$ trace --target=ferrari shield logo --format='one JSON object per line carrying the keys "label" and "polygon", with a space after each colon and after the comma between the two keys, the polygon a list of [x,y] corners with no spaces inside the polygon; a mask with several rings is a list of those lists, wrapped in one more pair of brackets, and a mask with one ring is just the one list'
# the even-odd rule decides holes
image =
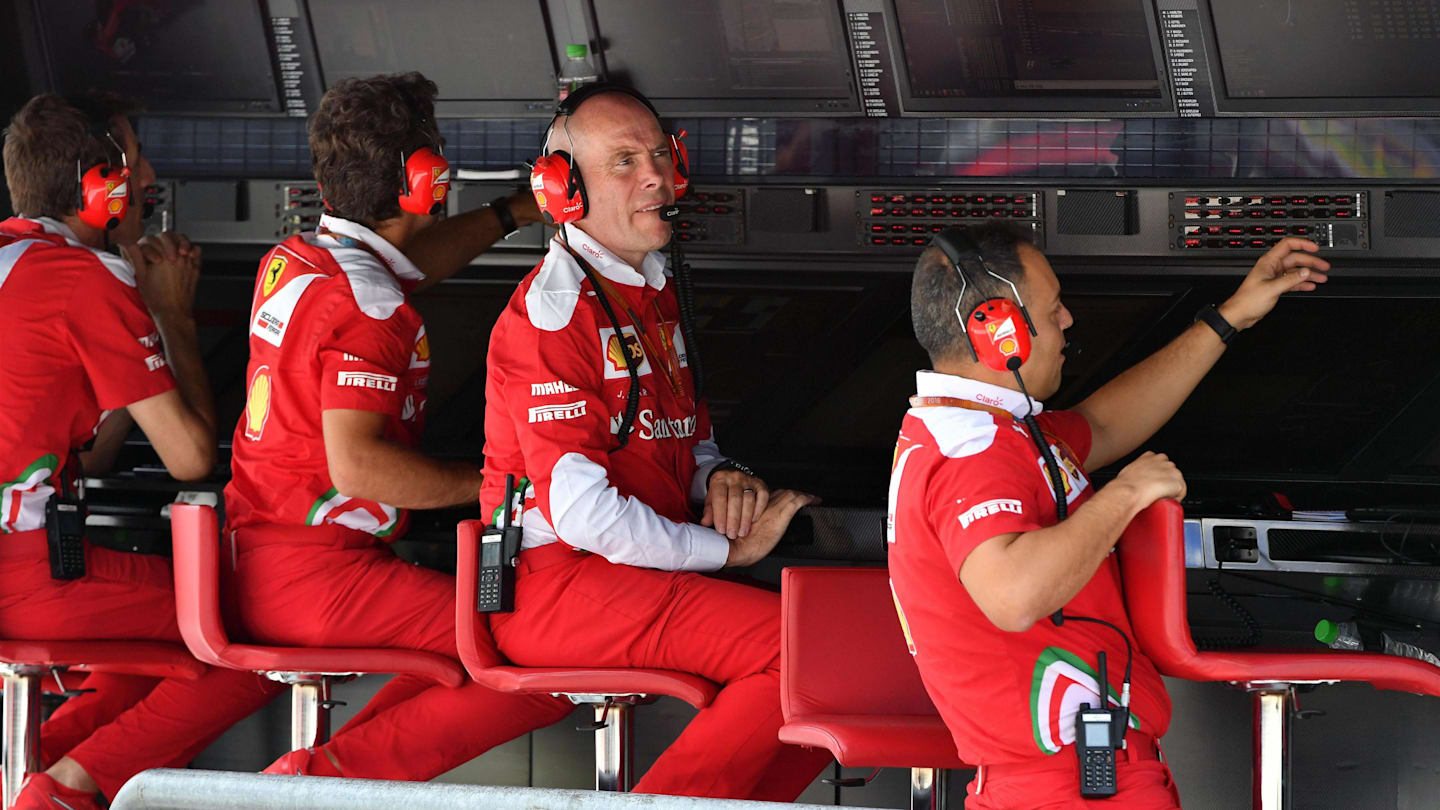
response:
{"label": "ferrari shield logo", "polygon": [[281,256],[275,256],[268,264],[263,274],[262,287],[262,296],[267,297],[273,292],[287,265],[287,259]]}

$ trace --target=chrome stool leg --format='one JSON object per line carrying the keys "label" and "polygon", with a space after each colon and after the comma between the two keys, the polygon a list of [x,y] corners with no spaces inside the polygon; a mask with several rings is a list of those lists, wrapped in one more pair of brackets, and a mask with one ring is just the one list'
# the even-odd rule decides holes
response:
{"label": "chrome stool leg", "polygon": [[330,680],[322,675],[318,680],[293,682],[291,686],[291,750],[307,748],[327,742],[330,736]]}
{"label": "chrome stool leg", "polygon": [[946,804],[948,785],[948,773],[944,769],[932,768],[911,768],[911,810],[943,810]]}
{"label": "chrome stool leg", "polygon": [[1274,684],[1251,690],[1253,763],[1252,768],[1252,797],[1254,810],[1289,810],[1290,806],[1290,706],[1293,694],[1293,686],[1286,684]]}
{"label": "chrome stool leg", "polygon": [[634,706],[626,702],[611,700],[595,706],[597,728],[595,732],[596,756],[596,789],[600,791],[629,792],[633,785],[633,743],[634,739],[633,718]]}
{"label": "chrome stool leg", "polygon": [[31,667],[8,667],[3,670],[3,801],[3,807],[8,808],[16,799],[26,773],[40,770],[40,700],[43,669]]}
{"label": "chrome stool leg", "polygon": [[337,677],[346,678],[351,676],[341,676],[307,673],[268,671],[262,673],[267,679],[289,685],[291,689],[291,733],[290,750],[300,750],[328,742],[330,735],[330,713],[333,706],[345,704],[331,699],[331,687]]}

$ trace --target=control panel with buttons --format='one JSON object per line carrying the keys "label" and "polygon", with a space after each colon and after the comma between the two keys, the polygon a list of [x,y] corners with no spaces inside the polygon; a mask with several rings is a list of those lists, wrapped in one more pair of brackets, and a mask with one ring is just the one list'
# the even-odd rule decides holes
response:
{"label": "control panel with buttons", "polygon": [[681,216],[673,223],[677,240],[688,244],[741,245],[745,242],[744,191],[743,187],[730,187],[714,186],[696,187],[692,186],[686,196],[677,201]]}
{"label": "control panel with buttons", "polygon": [[175,225],[174,198],[175,194],[174,181],[159,181],[143,188],[143,207],[142,212],[145,235],[152,235],[173,229]]}
{"label": "control panel with buttons", "polygon": [[317,227],[324,208],[318,184],[299,182],[278,186],[279,196],[276,204],[277,238],[284,238],[305,231],[313,230]]}
{"label": "control panel with buttons", "polygon": [[933,235],[951,227],[964,227],[990,219],[1002,219],[1019,223],[1038,235],[1041,230],[1041,192],[1029,189],[938,189],[862,189],[856,191],[857,243],[859,247],[880,250],[918,249],[928,245]]}
{"label": "control panel with buttons", "polygon": [[1191,191],[1171,193],[1169,222],[1174,235],[1170,245],[1172,250],[1205,252],[1237,250],[1264,251],[1284,237],[1303,237],[1328,250],[1368,250],[1370,237],[1368,191],[1332,190],[1292,191]]}

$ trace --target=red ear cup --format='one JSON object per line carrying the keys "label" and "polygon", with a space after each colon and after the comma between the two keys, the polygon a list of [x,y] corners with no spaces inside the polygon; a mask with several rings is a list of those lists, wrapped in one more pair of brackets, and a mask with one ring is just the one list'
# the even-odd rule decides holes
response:
{"label": "red ear cup", "polygon": [[433,215],[441,212],[450,187],[450,165],[443,155],[428,147],[422,147],[411,154],[404,164],[399,205],[403,211],[421,215]]}
{"label": "red ear cup", "polygon": [[1026,320],[1019,305],[1009,298],[992,298],[983,302],[970,313],[966,320],[966,330],[980,362],[995,371],[1015,371],[1027,360],[1031,351],[1031,337]]}
{"label": "red ear cup", "polygon": [[674,172],[674,192],[677,200],[685,195],[688,190],[689,178],[688,150],[684,142],[687,132],[682,129],[677,132],[669,134]]}
{"label": "red ear cup", "polygon": [[106,230],[113,229],[123,220],[129,210],[130,202],[129,180],[130,172],[128,168],[118,168],[105,164],[99,164],[86,171],[81,178],[81,198],[77,213],[82,222],[95,228]]}
{"label": "red ear cup", "polygon": [[536,159],[532,169],[530,179],[537,206],[549,224],[561,224],[578,221],[584,217],[586,212],[586,200],[583,182],[571,163],[571,155],[562,149]]}

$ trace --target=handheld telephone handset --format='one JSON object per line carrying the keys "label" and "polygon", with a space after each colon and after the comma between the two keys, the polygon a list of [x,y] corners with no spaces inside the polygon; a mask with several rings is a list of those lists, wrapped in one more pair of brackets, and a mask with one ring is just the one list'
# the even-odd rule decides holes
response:
{"label": "handheld telephone handset", "polygon": [[1098,655],[1098,679],[1101,707],[1092,709],[1089,703],[1081,703],[1075,719],[1075,749],[1079,760],[1080,796],[1087,798],[1104,798],[1116,795],[1117,787],[1115,750],[1122,744],[1115,734],[1118,712],[1108,707],[1105,654],[1102,650]]}
{"label": "handheld telephone handset", "polygon": [[72,493],[64,480],[69,467],[61,471],[60,491],[54,492],[46,504],[47,545],[52,579],[60,580],[75,580],[87,574],[83,540],[87,512],[85,500],[83,479],[77,479],[77,490]]}
{"label": "handheld telephone handset", "polygon": [[477,577],[477,611],[487,613],[513,612],[516,575],[516,565],[522,534],[520,519],[523,512],[524,493],[529,484],[528,478],[522,478],[517,487],[514,474],[507,475],[503,501],[496,511],[493,522],[482,532]]}

